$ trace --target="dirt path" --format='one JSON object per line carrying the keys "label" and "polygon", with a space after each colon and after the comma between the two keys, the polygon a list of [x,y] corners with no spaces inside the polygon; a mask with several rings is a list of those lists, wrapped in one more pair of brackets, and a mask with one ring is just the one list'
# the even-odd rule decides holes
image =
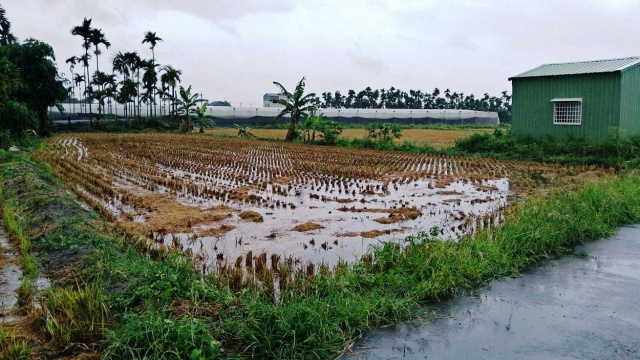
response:
{"label": "dirt path", "polygon": [[581,246],[575,249],[577,256],[566,256],[552,260],[517,279],[507,279],[490,284],[473,297],[463,297],[439,305],[436,319],[421,325],[407,324],[370,333],[354,347],[355,354],[344,358],[351,359],[427,358],[433,359],[640,359],[640,245],[640,225],[620,229],[618,235]]}

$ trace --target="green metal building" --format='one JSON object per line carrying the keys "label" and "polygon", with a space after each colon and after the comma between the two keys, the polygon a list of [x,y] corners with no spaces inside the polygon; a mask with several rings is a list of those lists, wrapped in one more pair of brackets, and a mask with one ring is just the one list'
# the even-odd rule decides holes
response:
{"label": "green metal building", "polygon": [[512,133],[520,135],[530,135],[537,137],[548,135],[560,138],[570,136],[592,140],[604,140],[612,130],[622,137],[640,133],[640,56],[618,59],[552,64],[546,64],[508,79],[512,82]]}

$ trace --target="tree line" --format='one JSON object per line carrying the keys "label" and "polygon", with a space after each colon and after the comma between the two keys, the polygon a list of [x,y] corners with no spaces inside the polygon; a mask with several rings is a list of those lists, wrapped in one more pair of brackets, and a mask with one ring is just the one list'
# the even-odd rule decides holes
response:
{"label": "tree line", "polygon": [[447,88],[443,93],[437,87],[431,93],[418,90],[403,91],[394,87],[373,90],[370,86],[358,92],[350,89],[345,96],[340,91],[330,92],[323,92],[320,97],[316,97],[315,106],[322,108],[347,109],[351,108],[366,109],[458,109],[497,112],[502,123],[510,123],[511,117],[511,96],[504,90],[499,97],[491,96],[486,93],[478,99],[472,94],[467,96],[463,93],[452,92]]}
{"label": "tree line", "polygon": [[[163,65],[156,63],[155,48],[163,39],[151,30],[145,33],[141,43],[148,45],[151,52],[151,58],[145,59],[136,51],[119,52],[113,55],[110,64],[110,71],[100,71],[99,60],[102,53],[100,46],[108,49],[111,45],[102,29],[92,27],[92,19],[84,18],[83,22],[71,29],[71,34],[82,39],[81,45],[84,53],[65,59],[71,73],[71,80],[67,80],[69,99],[75,99],[77,95],[88,108],[88,113],[91,114],[93,101],[97,102],[99,116],[105,113],[113,114],[111,106],[113,102],[124,105],[124,117],[142,117],[144,104],[145,109],[144,114],[149,117],[160,116],[192,110],[196,102],[204,102],[204,99],[198,99],[197,94],[191,94],[191,87],[185,89],[180,85],[182,72],[170,65]],[[95,56],[95,72],[91,72],[91,56]],[[82,65],[82,73],[75,71],[76,65]],[[159,102],[163,104],[159,115],[156,106]],[[79,101],[71,101],[75,113],[75,104]],[[180,86],[180,92],[175,91]]]}

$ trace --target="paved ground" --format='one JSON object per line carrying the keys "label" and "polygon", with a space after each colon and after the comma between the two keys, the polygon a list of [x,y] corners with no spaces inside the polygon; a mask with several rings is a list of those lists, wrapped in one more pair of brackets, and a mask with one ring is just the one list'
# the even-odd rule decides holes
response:
{"label": "paved ground", "polygon": [[548,261],[520,278],[497,281],[481,290],[474,297],[462,297],[438,306],[437,319],[419,324],[403,324],[396,327],[373,331],[358,342],[354,350],[356,354],[344,358],[351,359],[592,359],[640,359],[640,226],[620,228],[617,236],[597,241],[576,248],[577,256],[566,256]]}

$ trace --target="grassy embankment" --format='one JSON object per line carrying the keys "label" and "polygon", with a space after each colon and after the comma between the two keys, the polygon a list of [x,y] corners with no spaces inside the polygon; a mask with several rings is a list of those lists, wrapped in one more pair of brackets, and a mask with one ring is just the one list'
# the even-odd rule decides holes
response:
{"label": "grassy embankment", "polygon": [[5,156],[0,167],[0,175],[5,215],[9,210],[30,240],[38,271],[52,278],[54,287],[44,293],[43,311],[33,310],[16,329],[17,338],[11,340],[12,329],[0,331],[0,342],[15,344],[27,339],[33,354],[70,355],[89,351],[102,352],[106,358],[203,358],[250,356],[258,358],[327,358],[335,356],[366,328],[405,320],[420,313],[424,303],[449,297],[497,278],[514,275],[556,253],[564,253],[574,244],[612,234],[617,226],[640,221],[640,176],[634,173],[606,179],[578,190],[552,194],[543,199],[532,199],[511,209],[501,226],[455,242],[435,240],[426,233],[407,238],[402,245],[387,243],[354,265],[342,264],[333,269],[321,268],[314,273],[281,267],[279,271],[292,274],[280,286],[280,294],[275,294],[265,268],[257,278],[240,280],[232,274],[212,274],[202,278],[190,261],[170,252],[154,259],[142,252],[132,239],[119,235],[93,212],[82,210],[76,201],[45,167],[22,156]]}

